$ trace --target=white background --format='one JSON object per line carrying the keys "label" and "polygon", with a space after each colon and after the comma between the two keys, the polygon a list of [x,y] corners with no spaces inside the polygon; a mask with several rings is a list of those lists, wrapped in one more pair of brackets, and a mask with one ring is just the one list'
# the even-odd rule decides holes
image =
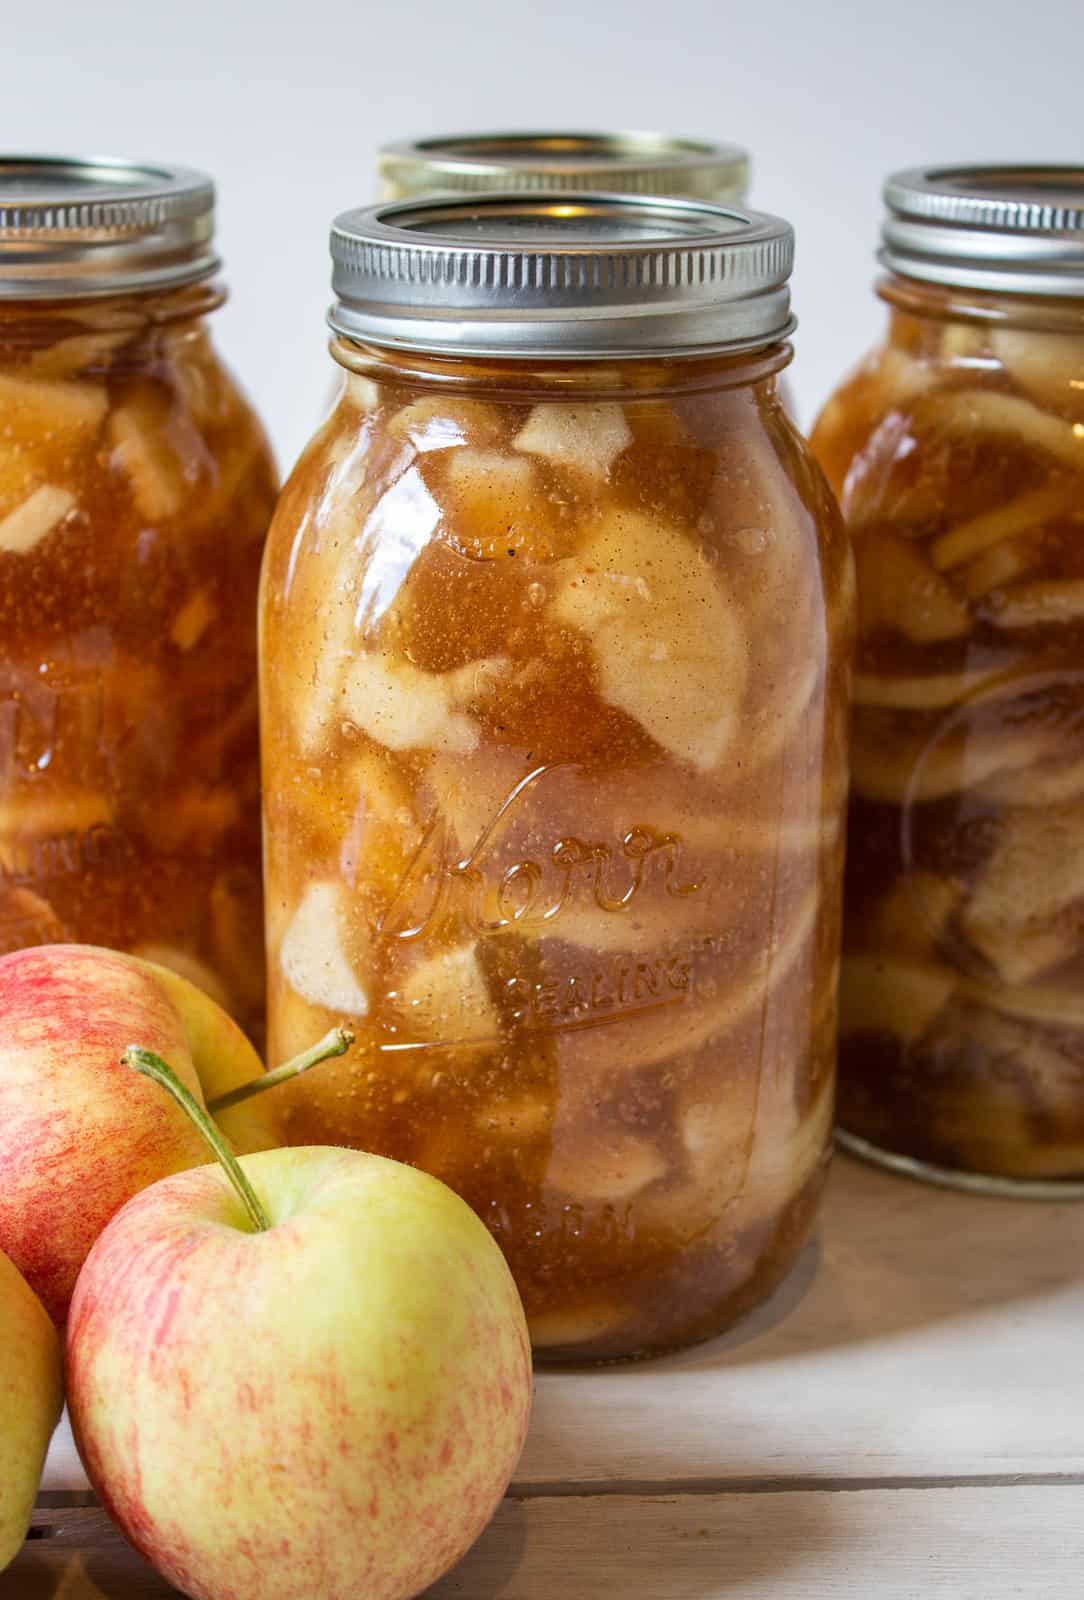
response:
{"label": "white background", "polygon": [[1079,0],[851,0],[740,0],[504,0],[402,0],[381,5],[331,0],[266,0],[258,6],[206,0],[0,0],[5,52],[0,141],[6,149],[112,153],[177,161],[208,168],[219,183],[220,237],[233,299],[217,319],[221,345],[262,409],[285,467],[312,429],[329,381],[323,322],[327,299],[326,225],[336,211],[372,198],[374,150],[383,138],[491,126],[649,127],[743,143],[754,153],[754,202],[790,218],[798,232],[795,306],[800,322],[793,378],[804,421],[877,330],[881,312],[870,291],[881,178],[895,167],[933,161],[1084,158],[1084,7]]}

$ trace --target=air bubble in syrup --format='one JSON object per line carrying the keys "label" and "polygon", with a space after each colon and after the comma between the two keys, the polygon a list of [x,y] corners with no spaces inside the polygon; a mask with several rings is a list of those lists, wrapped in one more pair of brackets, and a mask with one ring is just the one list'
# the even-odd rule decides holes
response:
{"label": "air bubble in syrup", "polygon": [[735,529],[729,536],[730,542],[737,546],[742,552],[748,555],[760,554],[767,549],[771,542],[771,535],[767,529],[751,526]]}

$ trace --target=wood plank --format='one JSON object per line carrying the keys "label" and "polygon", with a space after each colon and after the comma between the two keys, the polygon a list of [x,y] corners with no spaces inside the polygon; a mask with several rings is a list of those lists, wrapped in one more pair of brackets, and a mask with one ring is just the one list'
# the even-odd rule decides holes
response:
{"label": "wood plank", "polygon": [[[797,1483],[1084,1473],[1084,1367],[1079,1354],[1084,1315],[1084,1205],[988,1200],[917,1185],[840,1157],[831,1183],[821,1236],[771,1303],[723,1339],[678,1356],[640,1365],[540,1375],[531,1433],[517,1477],[518,1485],[634,1483],[652,1487],[792,1482]],[[46,1489],[86,1487],[70,1438],[62,1431],[50,1456]]]}
{"label": "wood plank", "polygon": [[644,1485],[893,1480],[1016,1474],[1084,1473],[1084,1363],[1080,1358],[1084,1308],[1084,1205],[979,1199],[915,1184],[841,1156],[830,1186],[821,1235],[770,1305],[715,1343],[640,1367],[541,1375],[534,1422],[517,1478],[520,1484],[634,1482]]}
{"label": "wood plank", "polygon": [[0,1600],[164,1600],[177,1594],[124,1541],[103,1512],[97,1506],[88,1508],[39,1507],[34,1514],[31,1537],[13,1564],[0,1577]]}
{"label": "wood plank", "polygon": [[867,1491],[842,1495],[824,1491],[686,1496],[631,1500],[623,1496],[535,1499],[509,1503],[461,1566],[430,1591],[431,1600],[873,1600],[1006,1600],[1019,1595],[1035,1600],[1069,1600],[1081,1593],[1080,1564],[1084,1554],[1080,1488]]}
{"label": "wood plank", "polygon": [[[1079,1594],[1084,1545],[1080,1486],[877,1490],[848,1493],[797,1491],[650,1497],[607,1495],[526,1498],[507,1500],[492,1525],[463,1563],[430,1591],[431,1600],[710,1600],[916,1600],[1008,1600],[1015,1595],[1060,1600]],[[52,1514],[56,1535],[31,1542],[0,1582],[0,1600],[164,1600],[173,1593],[112,1532],[100,1511]]]}

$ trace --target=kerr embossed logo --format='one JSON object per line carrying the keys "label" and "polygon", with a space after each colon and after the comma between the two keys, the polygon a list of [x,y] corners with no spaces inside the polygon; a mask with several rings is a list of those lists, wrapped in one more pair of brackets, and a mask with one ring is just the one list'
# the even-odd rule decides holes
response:
{"label": "kerr embossed logo", "polygon": [[536,933],[554,927],[568,907],[587,904],[604,913],[626,913],[649,884],[669,897],[685,899],[703,892],[704,878],[690,875],[682,860],[683,843],[678,835],[635,822],[608,840],[563,836],[527,855],[508,862],[508,846],[527,801],[542,784],[573,768],[552,764],[535,767],[502,798],[465,855],[458,850],[443,815],[434,816],[397,890],[377,924],[379,934],[401,940],[419,940],[453,919],[475,934],[488,935],[515,928]]}

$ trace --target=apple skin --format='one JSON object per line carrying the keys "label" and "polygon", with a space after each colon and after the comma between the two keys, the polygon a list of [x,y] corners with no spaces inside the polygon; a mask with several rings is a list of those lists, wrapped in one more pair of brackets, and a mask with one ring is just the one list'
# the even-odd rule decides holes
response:
{"label": "apple skin", "polygon": [[[124,1047],[137,1042],[163,1055],[202,1104],[201,1070],[212,1096],[263,1073],[259,1058],[239,1028],[200,989],[164,969],[113,951],[86,946],[52,945],[23,949],[0,958],[0,1243],[58,1323],[62,1324],[79,1269],[103,1226],[132,1195],[160,1178],[207,1161],[206,1146],[182,1112],[159,1089],[119,1062]],[[261,1111],[238,1106],[225,1130],[261,1131]]]}
{"label": "apple skin", "polygon": [[240,1163],[270,1214],[272,1229],[256,1233],[217,1165],[167,1179],[133,1199],[102,1234],[80,1276],[67,1329],[68,1403],[77,1442],[90,1480],[121,1530],[168,1581],[196,1600],[401,1600],[424,1590],[463,1555],[491,1519],[519,1458],[530,1410],[531,1360],[525,1316],[510,1273],[494,1240],[469,1207],[436,1179],[387,1159],[351,1150],[297,1147],[247,1157]]}
{"label": "apple skin", "polygon": [[[125,957],[155,977],[169,995],[183,1022],[190,1056],[206,1103],[264,1075],[266,1069],[257,1051],[235,1020],[206,992],[175,971],[142,958]],[[249,1154],[280,1146],[274,1114],[274,1091],[215,1114],[215,1121],[226,1134],[235,1152]],[[204,1145],[200,1164],[207,1161],[207,1151]],[[143,1044],[143,1039],[124,1042]]]}
{"label": "apple skin", "polygon": [[60,1416],[63,1403],[61,1346],[56,1330],[44,1307],[11,1261],[0,1251],[0,1485],[0,1572],[9,1565],[22,1545],[27,1531],[50,1439]]}

